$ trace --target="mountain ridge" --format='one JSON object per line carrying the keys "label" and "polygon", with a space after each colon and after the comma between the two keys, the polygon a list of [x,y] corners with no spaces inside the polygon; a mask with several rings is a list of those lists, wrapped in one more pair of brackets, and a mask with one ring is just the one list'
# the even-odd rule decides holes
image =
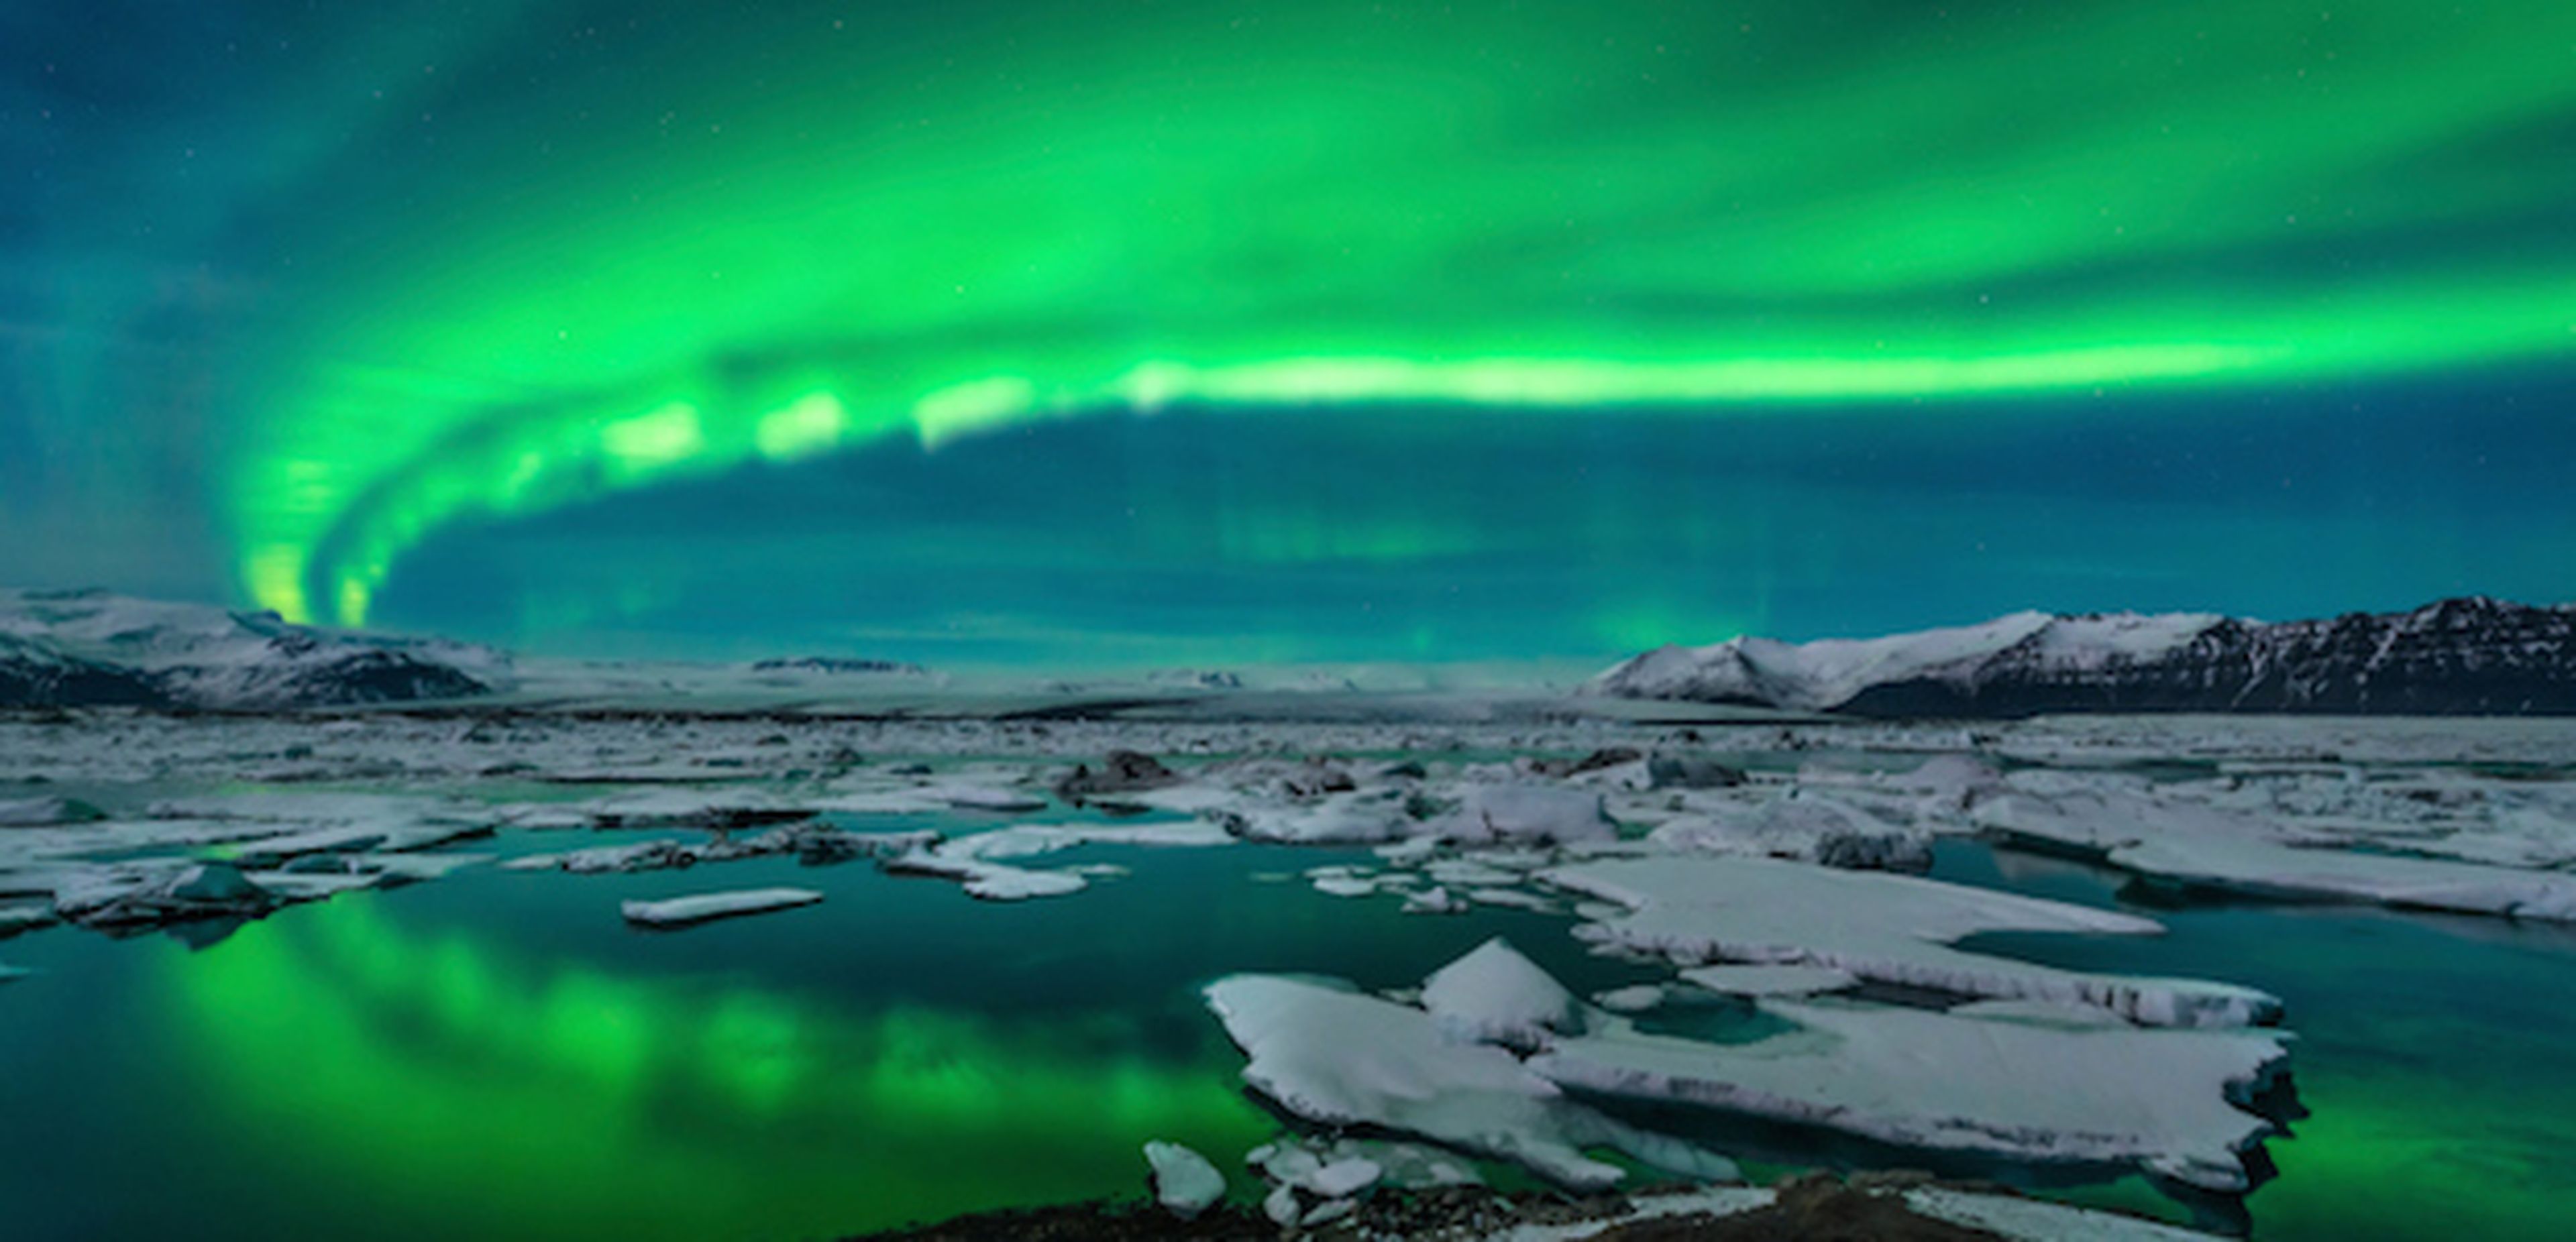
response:
{"label": "mountain ridge", "polygon": [[2171,712],[2458,715],[2576,715],[2576,605],[2529,606],[2480,595],[2438,600],[2412,610],[2272,623],[2211,613],[2013,613],[1978,625],[1796,644],[1749,636],[1701,647],[1666,646],[1629,658],[1585,683],[1585,694],[1828,712],[1865,717],[2006,718],[2050,713]]}

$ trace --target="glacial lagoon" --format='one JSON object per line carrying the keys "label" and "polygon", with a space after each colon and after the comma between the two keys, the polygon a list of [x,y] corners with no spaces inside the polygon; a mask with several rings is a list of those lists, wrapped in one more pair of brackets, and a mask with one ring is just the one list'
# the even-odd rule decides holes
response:
{"label": "glacial lagoon", "polygon": [[[1062,858],[1123,869],[1067,900],[976,902],[947,882],[773,858],[636,874],[569,875],[477,865],[437,881],[291,907],[216,937],[202,924],[118,940],[60,928],[0,942],[6,961],[32,972],[1,990],[0,1183],[17,1238],[311,1236],[553,1238],[831,1237],[995,1207],[1146,1195],[1141,1144],[1166,1138],[1208,1153],[1254,1199],[1238,1157],[1281,1131],[1281,1120],[1242,1089],[1243,1061],[1198,995],[1210,979],[1244,970],[1339,976],[1371,989],[1401,989],[1497,934],[1580,994],[1666,979],[1664,968],[1594,955],[1569,935],[1571,916],[1481,905],[1445,916],[1407,915],[1390,895],[1327,896],[1300,873],[1377,861],[1366,849],[1267,845],[1166,849],[1088,844]],[[2135,884],[2097,867],[1944,839],[1934,877],[2157,918],[2163,937],[1989,934],[1970,947],[2079,970],[2217,978],[2265,989],[2287,1002],[2299,1118],[2267,1147],[2278,1174],[2244,1201],[2256,1238],[2561,1237],[2569,1209],[2559,1155],[2576,1144],[2576,981],[2576,934],[2560,928],[2351,908],[2123,901]],[[1801,1166],[1901,1165],[2022,1181],[2041,1195],[2188,1221],[2192,1213],[2136,1176],[2089,1182],[1932,1158],[1791,1126],[1700,1121],[1700,1134],[1760,1179]],[[618,903],[703,891],[796,885],[828,895],[816,906],[669,933],[630,929]],[[1135,822],[1062,811],[832,817],[859,832],[935,826],[955,836],[1033,820]],[[506,857],[564,848],[565,833],[510,829],[458,847]],[[1670,1027],[1721,1039],[1743,1015],[1720,1003],[1667,1014]],[[1525,1174],[1486,1162],[1501,1184],[1530,1184]]]}

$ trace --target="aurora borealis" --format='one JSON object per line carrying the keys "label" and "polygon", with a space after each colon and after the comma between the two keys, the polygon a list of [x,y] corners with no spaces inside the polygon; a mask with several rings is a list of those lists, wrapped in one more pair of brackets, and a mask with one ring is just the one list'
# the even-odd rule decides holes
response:
{"label": "aurora borealis", "polygon": [[295,4],[120,1],[0,15],[0,276],[0,571],[252,602],[298,618],[680,651],[837,640],[905,656],[1024,661],[1579,655],[1750,629],[1794,635],[1964,620],[2025,606],[2337,611],[2468,590],[2564,599],[2576,520],[2556,481],[2576,363],[2576,10],[2560,3],[2358,4],[1368,3],[391,3],[333,14]]}

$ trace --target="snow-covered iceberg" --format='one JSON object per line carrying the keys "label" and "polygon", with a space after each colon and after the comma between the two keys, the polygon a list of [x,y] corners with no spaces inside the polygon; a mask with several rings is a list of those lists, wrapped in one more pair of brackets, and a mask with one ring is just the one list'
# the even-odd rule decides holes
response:
{"label": "snow-covered iceberg", "polygon": [[658,900],[631,900],[621,903],[621,913],[628,922],[659,928],[676,928],[721,919],[795,908],[823,901],[824,893],[808,889],[778,887],[702,894]]}
{"label": "snow-covered iceberg", "polygon": [[1759,858],[1699,855],[1590,861],[1542,873],[1546,883],[1616,904],[1626,912],[1577,928],[1580,937],[1693,965],[1734,963],[1820,966],[1866,981],[1933,989],[1972,997],[2053,999],[2093,1005],[2139,1023],[2170,1026],[2230,1026],[2276,1020],[2283,1009],[2278,999],[2250,988],[2214,982],[2105,975],[2056,969],[1952,948],[1954,942],[1979,932],[2018,931],[2126,935],[2158,935],[2161,925],[2133,916],[1883,872],[1845,871]]}

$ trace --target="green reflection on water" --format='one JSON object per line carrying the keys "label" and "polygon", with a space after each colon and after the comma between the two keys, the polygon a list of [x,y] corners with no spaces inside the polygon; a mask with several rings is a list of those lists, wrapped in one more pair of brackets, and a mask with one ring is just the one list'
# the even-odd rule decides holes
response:
{"label": "green reflection on water", "polygon": [[[2349,909],[2247,906],[2146,910],[2170,929],[2162,937],[2079,939],[2004,934],[1977,938],[1971,944],[2068,968],[2147,974],[2203,973],[2264,988],[2284,997],[2297,1038],[2291,1062],[2301,1104],[2311,1113],[2266,1148],[2280,1173],[2248,1199],[2257,1238],[2269,1242],[2336,1242],[2361,1238],[2562,1239],[2576,1231],[2576,1199],[2566,1162],[2576,1147],[2576,1048],[2563,1035],[2576,1027],[2576,936],[2563,928]],[[2094,905],[2112,905],[2119,878],[2075,865],[1952,847],[1935,871],[1946,878]],[[2078,1190],[2062,1197],[2140,1206],[2130,1188]]]}
{"label": "green reflection on water", "polygon": [[165,958],[167,988],[206,1090],[201,1121],[211,1132],[264,1136],[246,1156],[332,1181],[331,1200],[386,1218],[394,1232],[697,1237],[826,1235],[1006,1204],[1069,1200],[1142,1183],[1141,1142],[1165,1136],[1229,1156],[1261,1140],[1272,1125],[1232,1088],[1235,1063],[1160,1060],[1118,1047],[1119,1022],[1038,1025],[911,1005],[870,1012],[729,979],[633,978],[573,962],[542,960],[464,930],[399,927],[372,902],[341,900],[323,917],[251,925],[210,954]]}

